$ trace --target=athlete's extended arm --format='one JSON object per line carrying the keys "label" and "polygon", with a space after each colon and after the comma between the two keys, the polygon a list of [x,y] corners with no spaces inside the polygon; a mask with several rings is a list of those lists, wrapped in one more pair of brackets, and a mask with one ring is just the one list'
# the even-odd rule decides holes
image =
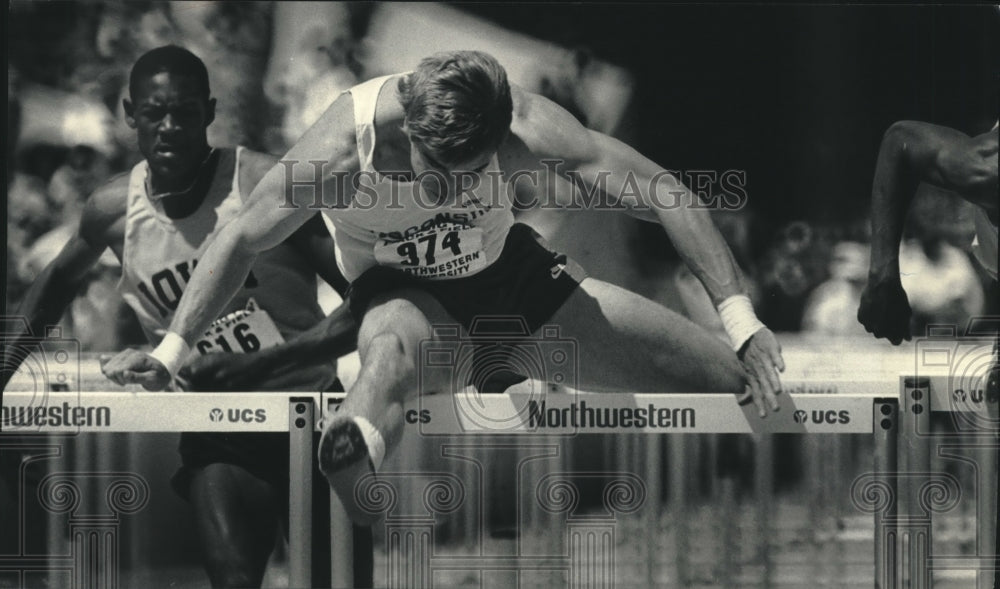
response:
{"label": "athlete's extended arm", "polygon": [[868,282],[862,296],[857,318],[875,337],[885,337],[895,345],[910,339],[910,306],[900,281],[898,254],[904,222],[920,181],[925,182],[951,191],[968,201],[995,212],[997,208],[997,129],[976,137],[970,137],[953,129],[916,121],[902,121],[892,125],[884,135],[878,157],[872,191],[872,246]]}
{"label": "athlete's extended arm", "polygon": [[[778,407],[775,395],[781,390],[777,370],[784,370],[779,344],[771,331],[757,321],[750,307],[744,280],[730,250],[705,209],[696,205],[699,198],[668,172],[624,143],[600,133],[586,129],[567,112],[550,101],[537,96],[529,96],[514,128],[516,137],[523,141],[535,160],[562,157],[566,162],[567,174],[581,180],[592,190],[596,187],[609,195],[630,211],[652,211],[666,231],[682,258],[705,287],[713,301],[720,309],[734,345],[748,371],[755,402],[763,413],[765,399],[775,411]],[[736,308],[735,321],[727,321],[727,315],[732,316]]]}
{"label": "athlete's extended arm", "polygon": [[[345,302],[312,328],[297,335],[285,343],[248,354],[210,354],[199,356],[182,368],[178,376],[185,390],[203,391],[294,390],[301,382],[316,382],[311,372],[328,370],[331,362],[355,350],[358,326]],[[314,270],[344,298],[348,284],[336,265],[333,239],[318,214],[303,225],[292,237],[290,241],[303,258],[311,262]]]}
{"label": "athlete's extended arm", "polygon": [[[185,365],[178,373],[178,380],[185,391],[199,391],[299,390],[303,384],[315,383],[329,371],[331,365],[336,359],[356,349],[357,325],[346,306],[342,305],[309,330],[298,334],[285,343],[246,354],[209,354],[197,356]],[[287,241],[300,257],[311,266],[313,271],[332,287],[344,299],[349,283],[338,269],[333,239],[319,213],[315,213]],[[245,150],[241,163],[241,186],[255,187],[267,172],[279,163],[278,158],[270,155]]]}
{"label": "athlete's extended arm", "polygon": [[125,214],[125,186],[119,177],[97,190],[88,200],[84,208],[78,230],[32,284],[17,311],[17,315],[26,319],[29,330],[15,335],[7,341],[3,353],[2,384],[4,388],[24,358],[26,340],[33,337],[44,337],[44,327],[58,323],[68,305],[72,302],[86,281],[87,276],[109,244],[109,234],[115,230],[115,226],[123,223]]}
{"label": "athlete's extended arm", "polygon": [[168,334],[151,356],[127,349],[104,366],[105,374],[117,383],[138,382],[148,389],[157,390],[164,388],[179,368],[189,346],[221,312],[224,306],[235,294],[245,279],[258,253],[276,246],[288,238],[318,211],[312,207],[320,198],[325,206],[345,207],[350,197],[346,193],[343,173],[355,168],[357,159],[354,141],[353,108],[349,95],[345,94],[336,100],[322,117],[284,157],[283,162],[270,170],[256,186],[238,216],[220,231],[199,262],[179,303]]}
{"label": "athlete's extended arm", "polygon": [[209,354],[198,357],[195,361],[181,369],[177,377],[183,384],[185,390],[204,391],[284,390],[308,377],[311,368],[330,364],[334,360],[355,350],[357,346],[358,325],[345,302],[314,327],[296,336],[284,344],[249,354]]}

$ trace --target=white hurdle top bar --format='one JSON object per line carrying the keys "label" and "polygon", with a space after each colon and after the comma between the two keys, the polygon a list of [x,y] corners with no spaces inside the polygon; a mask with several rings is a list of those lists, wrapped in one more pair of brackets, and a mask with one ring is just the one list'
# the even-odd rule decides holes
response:
{"label": "white hurdle top bar", "polygon": [[[739,406],[732,395],[688,394],[603,394],[554,392],[546,394],[468,394],[423,396],[408,405],[404,414],[408,428],[418,428],[422,435],[489,434],[568,435],[583,433],[793,433],[872,433],[872,400],[876,395],[780,395],[782,409],[762,420],[757,417],[754,405]],[[151,432],[213,431],[218,432],[288,432],[291,399],[311,399],[320,407],[333,407],[343,399],[343,394],[294,393],[199,393],[57,392],[39,393],[5,392],[3,398],[2,433]]]}
{"label": "white hurdle top bar", "polygon": [[[787,391],[838,391],[780,393],[780,410],[760,420],[752,403],[740,406],[731,394],[679,394],[583,393],[567,389],[553,390],[538,383],[520,384],[504,394],[477,394],[468,389],[458,394],[425,395],[409,403],[404,414],[407,425],[426,435],[495,434],[568,435],[587,433],[634,434],[700,433],[873,433],[873,399],[899,396],[900,383],[883,380],[879,382],[784,382]],[[1,429],[5,433],[148,432],[214,431],[219,432],[288,431],[290,399],[312,399],[318,407],[330,409],[343,400],[344,393],[260,392],[241,393],[129,392],[7,392],[3,396]],[[986,412],[974,391],[958,398],[946,376],[930,376],[932,411]]]}

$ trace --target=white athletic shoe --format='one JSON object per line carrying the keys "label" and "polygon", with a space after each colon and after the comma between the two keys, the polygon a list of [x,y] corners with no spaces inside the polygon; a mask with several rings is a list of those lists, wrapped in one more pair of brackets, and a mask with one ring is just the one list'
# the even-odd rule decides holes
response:
{"label": "white athletic shoe", "polygon": [[351,417],[344,415],[333,415],[325,426],[319,442],[318,453],[319,468],[340,500],[350,519],[356,524],[365,526],[374,524],[383,517],[384,513],[366,507],[364,499],[364,486],[375,481],[375,469],[366,443],[358,425]]}

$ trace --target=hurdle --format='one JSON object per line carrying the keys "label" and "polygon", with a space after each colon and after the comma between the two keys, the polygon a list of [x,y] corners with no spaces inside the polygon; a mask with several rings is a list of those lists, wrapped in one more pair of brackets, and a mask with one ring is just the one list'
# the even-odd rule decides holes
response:
{"label": "hurdle", "polygon": [[[63,438],[80,433],[289,432],[289,579],[292,586],[312,587],[311,572],[313,433],[317,431],[321,393],[253,393],[247,394],[88,392],[3,392],[3,420],[1,433],[40,439],[43,434]],[[119,588],[120,549],[119,535],[120,517],[137,511],[146,505],[150,491],[144,479],[134,474],[76,464],[74,469],[48,473],[40,485],[39,498],[50,513],[69,513],[70,554],[0,556],[0,571],[36,572],[46,567],[69,575],[72,589]],[[353,546],[350,522],[335,496],[331,493],[331,531],[344,526],[348,533],[332,533],[334,548],[330,565],[334,587],[353,587]],[[88,504],[98,503],[92,488],[102,487],[111,514],[91,515]],[[62,533],[48,522],[52,535]]]}
{"label": "hurdle", "polygon": [[[668,394],[652,395],[564,393],[539,397],[532,407],[531,394],[437,396],[421,398],[418,407],[433,417],[427,424],[414,424],[423,436],[513,435],[529,445],[535,437],[572,436],[583,433],[624,434],[671,434],[669,450],[674,467],[685,460],[685,445],[676,442],[691,433],[752,433],[766,438],[774,433],[839,434],[871,435],[875,446],[871,471],[855,479],[849,494],[857,510],[873,515],[873,573],[877,587],[931,587],[934,570],[978,568],[982,588],[994,571],[991,558],[996,531],[996,498],[990,482],[996,480],[996,443],[973,444],[978,456],[969,460],[977,465],[978,558],[935,555],[932,550],[931,514],[951,511],[961,496],[957,481],[947,473],[930,471],[931,442],[940,442],[943,436],[930,430],[930,412],[957,413],[961,422],[974,418],[976,429],[944,434],[959,440],[970,434],[995,440],[996,423],[983,420],[990,409],[981,399],[962,408],[952,402],[954,381],[945,375],[915,377],[901,376],[891,394],[885,381],[841,383],[836,394],[783,394],[781,411],[762,421],[757,418],[753,407],[738,408],[729,396]],[[477,569],[482,570],[566,570],[570,586],[613,586],[612,574],[573,560],[573,549],[556,554],[523,554],[481,558],[474,565],[453,557],[436,557],[428,544],[393,559],[393,565],[415,568],[390,572],[390,578],[407,582],[402,586],[422,588],[435,570]],[[649,426],[604,427],[583,421],[584,403],[592,410],[697,407],[691,425],[665,430]],[[592,554],[610,550],[604,542],[614,538],[613,529],[591,529],[585,542],[573,529],[577,522],[568,517],[566,544],[585,543]],[[684,511],[685,476],[671,478],[674,511]],[[770,501],[770,470],[757,468],[755,486],[764,501]],[[411,541],[433,543],[435,530],[428,524],[421,535],[409,530]],[[813,383],[788,381],[787,388],[803,390],[824,388]],[[769,573],[767,547],[763,547],[758,558]],[[773,452],[773,447],[757,451],[765,462]],[[683,561],[678,559],[678,575],[684,575]],[[647,455],[646,474],[654,463]],[[766,523],[757,532],[768,535]],[[951,445],[953,449],[970,446],[964,443]],[[660,493],[654,482],[653,498]],[[656,532],[647,527],[649,537]]]}
{"label": "hurdle", "polygon": [[[478,435],[510,435],[528,445],[553,437],[572,439],[575,435],[590,433],[624,435],[622,442],[631,439],[639,443],[629,443],[630,448],[641,448],[641,439],[629,434],[649,435],[645,444],[657,452],[647,455],[643,475],[659,471],[661,461],[650,457],[659,455],[659,446],[652,443],[668,433],[668,457],[672,471],[685,463],[689,448],[685,443],[688,434],[729,433],[816,433],[873,434],[872,414],[875,397],[861,392],[862,384],[851,395],[809,394],[784,396],[781,411],[762,421],[758,419],[752,406],[739,407],[730,395],[712,395],[658,394],[654,395],[574,393],[565,391],[533,400],[531,394],[435,396],[421,398],[419,407],[433,418],[419,428],[421,436],[440,436],[461,432],[473,439]],[[615,521],[612,517],[587,522],[570,507],[566,507],[566,538],[553,538],[553,544],[566,543],[569,550],[507,556],[503,559],[479,559],[478,564],[437,557],[421,560],[430,551],[425,548],[395,562],[410,563],[424,570],[452,569],[475,566],[492,572],[499,569],[529,571],[560,569],[566,573],[571,587],[613,586],[613,571],[572,559],[583,555],[573,551],[574,542],[585,545],[592,555],[611,551]],[[683,512],[689,482],[684,475],[671,477],[669,491],[673,512]],[[585,416],[591,411],[600,412],[606,410],[625,411],[626,423],[611,427],[596,425]],[[852,418],[846,424],[836,420],[817,423],[799,418],[803,412],[826,414],[848,412]],[[660,492],[659,477],[654,475],[636,493],[655,506]],[[678,530],[678,574],[684,576],[683,543],[687,535]],[[630,416],[662,415],[663,421],[636,425]],[[647,522],[645,533],[649,547],[653,546],[657,531],[653,522]],[[564,473],[564,486],[573,486],[573,476],[588,473]],[[656,586],[656,571],[649,565],[648,577]],[[624,505],[619,513],[631,513],[638,506]],[[585,533],[590,545],[582,540],[584,525],[594,526]],[[432,541],[434,530],[428,525],[425,537]],[[409,578],[404,571],[394,578]],[[568,494],[579,494],[579,487]],[[613,570],[613,559],[607,563]]]}
{"label": "hurdle", "polygon": [[[730,395],[682,394],[599,394],[568,392],[542,395],[528,394],[428,396],[415,400],[412,407],[429,419],[406,425],[421,436],[451,440],[451,455],[462,456],[483,436],[511,435],[510,451],[552,436],[568,439],[581,433],[669,435],[669,441],[683,440],[687,434],[732,433],[764,435],[783,433],[872,435],[875,443],[872,472],[855,480],[850,493],[856,507],[874,515],[874,578],[881,589],[900,587],[905,579],[914,587],[931,587],[933,570],[978,569],[981,588],[995,571],[996,501],[996,428],[981,397],[959,400],[951,382],[941,377],[900,377],[898,394],[884,395],[885,383],[855,382],[831,394],[792,393],[779,396],[782,410],[761,421],[752,405],[739,407]],[[309,586],[309,543],[312,437],[321,415],[340,403],[344,394],[256,393],[250,395],[197,393],[5,392],[3,434],[65,434],[95,432],[265,431],[290,433],[290,580],[294,586]],[[609,516],[597,518],[574,513],[573,486],[589,474],[584,472],[548,473],[539,484],[538,498],[546,512],[567,514],[565,549],[546,554],[483,555],[473,560],[434,553],[434,514],[452,514],[467,500],[458,477],[450,473],[429,473],[424,485],[424,507],[433,512],[416,517],[391,511],[404,485],[413,485],[384,472],[369,482],[377,485],[372,507],[385,511],[386,539],[394,546],[387,577],[395,586],[429,587],[437,570],[565,571],[571,587],[610,587],[614,585],[615,513],[635,513],[657,488],[648,489],[634,473],[621,472],[618,480],[605,483],[605,492],[616,498]],[[952,412],[959,423],[973,426],[979,441],[970,445],[965,438],[945,436],[938,455],[969,449],[976,451],[979,531],[976,557],[942,556],[932,551],[931,513],[949,510],[958,501],[957,481],[929,470],[930,443],[943,438],[930,430],[930,412]],[[118,587],[117,526],[82,516],[70,522],[73,545],[69,556],[48,559],[48,565],[73,570],[73,588]],[[109,498],[115,488],[117,515],[137,511],[150,491],[132,473],[103,473]],[[335,586],[351,586],[351,535],[342,509],[333,509],[331,534],[334,540]],[[73,488],[74,472],[56,472],[46,477],[42,487],[51,511],[69,512],[73,505],[55,491]],[[38,570],[37,558],[2,556],[0,570]],[[667,452],[673,461],[684,462],[685,445],[671,442]],[[673,477],[674,507],[685,495],[683,477]],[[814,384],[786,382],[788,390],[806,390]],[[654,467],[658,451],[647,456],[645,468]],[[618,423],[602,422],[598,415],[617,416]],[[57,422],[49,417],[54,410],[64,417]]]}

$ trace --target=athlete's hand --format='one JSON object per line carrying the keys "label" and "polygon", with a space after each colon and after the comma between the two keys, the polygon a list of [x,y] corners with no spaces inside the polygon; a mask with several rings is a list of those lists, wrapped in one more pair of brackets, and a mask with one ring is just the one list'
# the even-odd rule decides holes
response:
{"label": "athlete's hand", "polygon": [[164,390],[170,383],[171,377],[166,367],[161,363],[146,353],[133,349],[126,349],[110,359],[104,357],[100,359],[102,372],[109,379],[121,386],[132,383],[141,384],[146,390],[155,391]]}
{"label": "athlete's hand", "polygon": [[319,384],[336,378],[335,367],[332,362],[290,362],[271,352],[277,348],[271,348],[257,352],[244,354],[216,353],[197,357],[182,368],[177,375],[177,383],[183,390],[193,392],[293,391],[300,390],[314,390],[323,385]]}
{"label": "athlete's hand", "polygon": [[898,274],[890,277],[880,277],[871,275],[861,297],[857,318],[864,327],[877,338],[886,338],[894,345],[898,345],[904,340],[911,340],[910,328],[911,308],[906,294],[901,284]]}
{"label": "athlete's hand", "polygon": [[267,364],[258,353],[239,354],[225,353],[214,353],[196,357],[179,371],[177,378],[179,384],[185,391],[217,391],[222,392],[260,390],[267,379]]}
{"label": "athlete's hand", "polygon": [[781,385],[778,373],[785,371],[785,365],[781,353],[781,347],[770,328],[762,327],[744,345],[738,354],[746,372],[749,390],[739,401],[744,404],[749,396],[757,408],[760,418],[766,417],[768,410],[777,411],[779,406],[776,396],[781,390]]}

